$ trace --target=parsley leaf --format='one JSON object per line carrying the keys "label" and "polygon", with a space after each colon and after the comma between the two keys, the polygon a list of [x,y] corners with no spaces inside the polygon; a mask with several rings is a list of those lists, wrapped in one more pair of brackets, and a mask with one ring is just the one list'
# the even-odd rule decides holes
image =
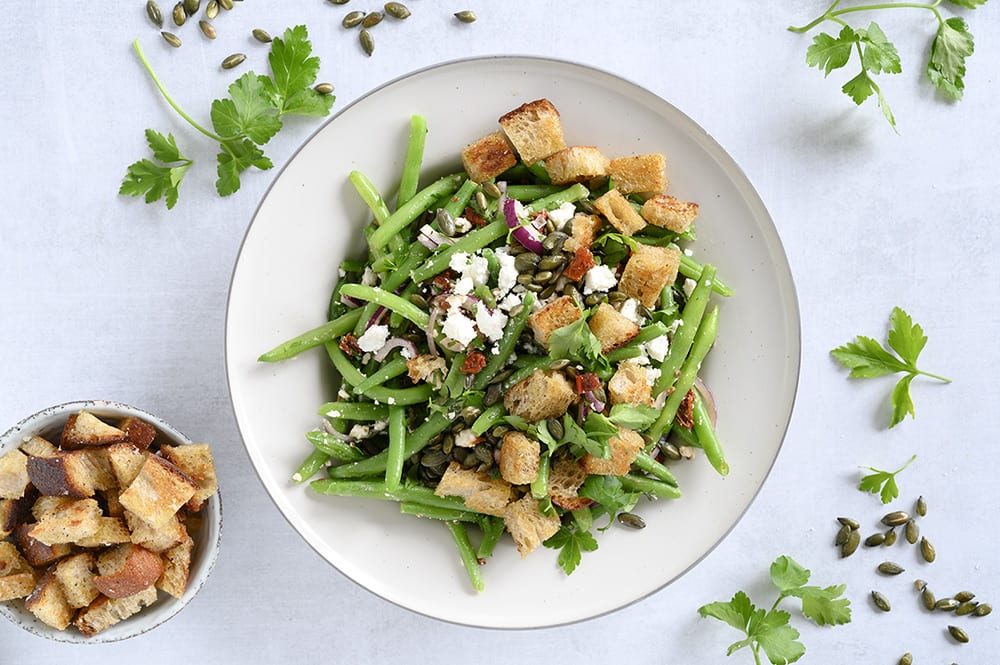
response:
{"label": "parsley leaf", "polygon": [[596,475],[589,475],[578,491],[578,495],[589,499],[601,505],[613,519],[615,513],[631,511],[637,504],[641,496],[641,492],[632,492],[624,490],[621,482],[616,476]]}
{"label": "parsley leaf", "polygon": [[211,116],[214,129],[222,136],[234,136],[243,135],[258,145],[263,145],[282,129],[282,123],[268,97],[264,94],[267,77],[248,72],[228,87],[230,98],[214,100],[211,109]]}
{"label": "parsley leaf", "polygon": [[642,432],[655,422],[661,412],[654,407],[641,405],[636,405],[623,403],[612,406],[608,418],[613,423],[622,427]]}
{"label": "parsley leaf", "polygon": [[980,6],[981,6],[987,2],[987,0],[947,0],[956,5],[969,9],[975,9]]}
{"label": "parsley leaf", "polygon": [[130,165],[119,189],[119,195],[140,196],[145,195],[145,200],[148,204],[164,198],[167,209],[172,209],[177,202],[179,185],[192,162],[181,154],[173,136],[169,134],[165,137],[154,130],[146,129],[147,143],[156,162],[146,159],[142,159]]}
{"label": "parsley leaf", "polygon": [[562,525],[559,531],[542,543],[547,547],[561,550],[556,561],[567,575],[571,574],[578,566],[581,560],[583,551],[594,551],[599,548],[597,541],[589,531],[579,529],[575,521],[572,525]]}
{"label": "parsley leaf", "polygon": [[844,67],[849,60],[858,37],[850,26],[844,26],[837,38],[825,33],[821,33],[814,37],[813,44],[807,49],[806,60],[809,66],[823,69],[826,77],[834,70]]}
{"label": "parsley leaf", "polygon": [[240,174],[252,166],[262,170],[268,170],[274,165],[250,139],[246,138],[241,140],[229,140],[221,143],[222,150],[218,154],[217,158],[218,162],[216,188],[220,196],[227,196],[237,191],[240,187]]}
{"label": "parsley leaf", "polygon": [[844,366],[850,369],[849,378],[870,378],[902,372],[907,374],[896,384],[891,396],[892,415],[889,427],[893,427],[902,421],[907,414],[915,418],[915,410],[909,390],[910,384],[917,375],[923,375],[950,384],[950,379],[920,370],[915,364],[927,340],[919,324],[914,324],[911,317],[897,306],[891,314],[888,341],[890,347],[898,356],[894,355],[873,338],[858,335],[855,340],[832,350],[831,355]]}
{"label": "parsley leaf", "polygon": [[930,57],[927,67],[927,74],[932,83],[949,98],[960,101],[964,93],[964,76],[966,72],[965,59],[974,53],[974,40],[964,19],[956,16],[941,23],[932,44]]}
{"label": "parsley leaf", "polygon": [[552,331],[549,337],[549,355],[554,359],[569,359],[589,366],[601,357],[601,343],[593,333],[587,324],[585,315],[575,321]]}
{"label": "parsley leaf", "polygon": [[905,469],[917,458],[915,453],[904,465],[895,471],[890,472],[870,467],[860,467],[874,472],[862,477],[858,486],[858,490],[880,495],[882,504],[887,504],[899,496],[899,490],[896,482],[895,476]]}
{"label": "parsley leaf", "polygon": [[899,54],[895,47],[887,38],[883,31],[875,22],[871,22],[868,28],[860,34],[861,40],[864,44],[862,59],[865,70],[873,74],[886,73],[901,73],[902,69]]}

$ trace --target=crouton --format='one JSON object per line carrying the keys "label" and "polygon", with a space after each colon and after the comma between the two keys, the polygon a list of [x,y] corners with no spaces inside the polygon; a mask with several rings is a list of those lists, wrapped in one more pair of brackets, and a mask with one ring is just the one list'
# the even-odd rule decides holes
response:
{"label": "crouton", "polygon": [[153,586],[163,573],[164,564],[158,555],[140,546],[131,543],[117,546],[101,554],[97,563],[100,574],[94,577],[93,583],[102,594],[110,598],[123,598],[128,597]]}
{"label": "crouton", "polygon": [[646,308],[654,308],[664,286],[672,283],[676,280],[681,258],[680,250],[673,247],[662,247],[640,244],[628,260],[619,282],[619,290],[629,297],[638,299]]}
{"label": "crouton", "polygon": [[556,453],[552,460],[549,474],[548,491],[553,503],[567,510],[576,510],[590,505],[593,501],[578,495],[579,490],[588,476],[580,463],[568,450],[562,449]]}
{"label": "crouton", "polygon": [[466,506],[475,511],[497,516],[501,516],[512,497],[511,484],[501,478],[494,478],[484,472],[463,468],[458,462],[452,461],[446,470],[435,490],[436,496],[457,496],[463,498]]}
{"label": "crouton", "polygon": [[536,312],[530,315],[528,322],[534,333],[535,340],[544,347],[548,348],[548,338],[553,331],[570,324],[582,317],[582,311],[574,299],[570,296],[563,296],[552,301]]}
{"label": "crouton", "polygon": [[103,504],[105,507],[105,514],[110,517],[123,517],[125,511],[121,505],[119,497],[120,490],[117,486],[113,489],[98,493],[99,497],[103,500]]}
{"label": "crouton", "polygon": [[36,583],[36,573],[24,559],[13,543],[0,541],[0,602],[27,597],[34,588]]}
{"label": "crouton", "polygon": [[155,439],[157,435],[157,430],[153,425],[141,419],[134,416],[128,416],[119,423],[118,428],[124,432],[125,436],[123,442],[130,444],[141,450],[147,450]]}
{"label": "crouton", "polygon": [[117,480],[112,468],[106,447],[91,447],[70,453],[79,460],[80,466],[84,469],[84,473],[90,478],[90,483],[94,490],[105,491],[117,487]]}
{"label": "crouton", "polygon": [[17,548],[13,543],[6,541],[0,541],[0,576],[4,576],[27,569],[29,565],[21,555]]}
{"label": "crouton", "polygon": [[71,553],[73,547],[67,543],[59,543],[49,546],[37,540],[30,535],[30,531],[35,527],[36,523],[24,523],[14,528],[13,537],[20,551],[31,566],[38,567],[43,567]]}
{"label": "crouton", "polygon": [[33,497],[33,493],[29,493],[18,499],[0,499],[0,542],[12,534],[17,525],[25,521],[31,515],[30,510]]}
{"label": "crouton", "polygon": [[181,598],[186,590],[192,557],[194,542],[185,532],[186,538],[179,544],[163,553],[164,565],[164,572],[156,583],[156,587],[176,598]]}
{"label": "crouton", "polygon": [[425,381],[433,383],[435,373],[437,373],[436,381],[442,380],[443,374],[447,368],[447,362],[441,357],[428,354],[420,354],[411,359],[407,360],[406,364],[409,378],[415,383]]}
{"label": "crouton", "polygon": [[575,251],[581,248],[590,248],[597,236],[597,234],[604,222],[600,216],[579,212],[574,215],[570,223],[572,227],[571,236],[564,245],[564,249],[570,251]]}
{"label": "crouton", "polygon": [[73,543],[80,539],[93,535],[97,531],[102,513],[97,501],[90,499],[79,499],[66,504],[48,513],[34,525],[28,535],[38,541],[46,545],[52,545],[60,543]]}
{"label": "crouton", "polygon": [[161,527],[185,504],[198,492],[198,485],[189,477],[168,460],[155,455],[148,456],[136,478],[119,497],[122,506],[134,513],[155,528]]}
{"label": "crouton", "polygon": [[73,623],[83,634],[89,637],[137,613],[157,600],[157,591],[153,585],[133,595],[117,599],[108,598],[103,596],[99,597],[88,607],[79,613]]}
{"label": "crouton", "polygon": [[512,386],[504,397],[504,404],[510,414],[523,418],[531,422],[536,422],[546,418],[562,416],[574,401],[576,396],[569,382],[560,372],[535,370],[533,374]]}
{"label": "crouton", "polygon": [[27,461],[27,471],[31,482],[42,494],[52,496],[65,496],[79,498],[86,498],[92,496],[95,490],[91,467],[86,458],[73,452],[60,452],[48,457],[28,456]]}
{"label": "crouton", "polygon": [[572,146],[561,150],[545,158],[545,166],[551,182],[555,184],[567,184],[585,181],[606,175],[610,160],[594,146]]}
{"label": "crouton", "polygon": [[646,379],[647,369],[634,361],[628,361],[620,364],[607,385],[609,398],[612,405],[625,404],[650,406],[652,402],[652,388]]}
{"label": "crouton", "polygon": [[668,229],[676,233],[684,233],[690,226],[697,216],[699,207],[697,203],[684,202],[665,194],[659,194],[646,200],[639,213],[649,224]]}
{"label": "crouton", "polygon": [[151,551],[160,553],[170,549],[182,542],[187,535],[185,527],[176,515],[171,516],[164,524],[157,528],[152,526],[131,512],[125,511],[125,519],[131,533],[130,538],[131,542],[142,546]]}
{"label": "crouton", "polygon": [[647,154],[613,159],[609,162],[608,173],[614,184],[615,188],[624,194],[635,193],[661,193],[666,191],[669,185],[666,173],[666,160],[664,154]]}
{"label": "crouton", "polygon": [[39,457],[49,457],[59,452],[56,446],[47,440],[36,435],[31,437],[20,445],[20,449],[25,455]]}
{"label": "crouton", "polygon": [[470,179],[478,184],[492,179],[509,169],[517,163],[517,159],[507,139],[502,132],[498,130],[466,146],[461,152],[463,166]]}
{"label": "crouton", "polygon": [[608,221],[614,227],[625,236],[630,236],[646,226],[646,222],[632,206],[630,202],[626,199],[618,189],[612,189],[594,201],[594,206]]}
{"label": "crouton", "polygon": [[606,303],[601,303],[588,320],[588,326],[601,343],[602,352],[606,353],[626,343],[639,334],[640,328],[635,322],[623,315],[612,306]]}
{"label": "crouton", "polygon": [[162,445],[159,452],[197,483],[198,488],[194,496],[188,501],[187,509],[193,512],[198,512],[203,507],[205,501],[218,490],[218,484],[215,467],[211,451],[207,444],[189,444],[178,446]]}
{"label": "crouton", "polygon": [[550,156],[566,147],[559,111],[546,99],[539,99],[522,105],[500,117],[498,121],[523,162],[527,165],[531,165]]}
{"label": "crouton", "polygon": [[55,576],[54,570],[50,568],[42,577],[25,600],[25,607],[40,620],[51,627],[61,630],[67,628],[73,618],[74,610],[68,603],[61,585]]}
{"label": "crouton", "polygon": [[581,464],[587,473],[593,475],[611,475],[620,476],[628,473],[632,463],[644,446],[644,441],[641,435],[630,429],[619,427],[618,434],[609,439],[610,459],[602,459],[587,452],[581,460]]}
{"label": "crouton", "polygon": [[560,519],[556,514],[546,515],[540,511],[539,502],[528,493],[518,501],[510,503],[503,512],[503,520],[515,543],[518,551],[523,558],[558,531],[561,523]]}
{"label": "crouton", "polygon": [[32,504],[30,512],[35,521],[41,521],[57,511],[72,503],[77,499],[70,497],[44,495],[38,497]]}
{"label": "crouton", "polygon": [[64,559],[55,565],[54,573],[56,578],[62,586],[64,597],[71,608],[79,608],[88,606],[100,593],[94,582],[94,572],[95,560],[92,554],[84,552]]}
{"label": "crouton", "polygon": [[142,468],[148,455],[145,451],[129,443],[121,443],[110,446],[106,451],[119,488],[127,488],[132,483]]}
{"label": "crouton", "polygon": [[80,411],[79,413],[70,415],[60,437],[60,447],[64,449],[72,449],[84,446],[107,445],[125,440],[125,433],[121,430],[104,422],[90,412]]}
{"label": "crouton", "polygon": [[133,542],[133,536],[120,517],[105,517],[98,518],[98,527],[92,535],[77,539],[74,543],[80,547],[91,548],[99,548],[119,544]]}
{"label": "crouton", "polygon": [[0,458],[0,499],[16,499],[22,497],[30,481],[27,470],[27,463],[28,457],[18,449],[12,449]]}
{"label": "crouton", "polygon": [[498,466],[502,477],[510,483],[515,485],[532,483],[537,477],[540,463],[540,443],[536,439],[529,437],[516,429],[505,433],[499,453]]}

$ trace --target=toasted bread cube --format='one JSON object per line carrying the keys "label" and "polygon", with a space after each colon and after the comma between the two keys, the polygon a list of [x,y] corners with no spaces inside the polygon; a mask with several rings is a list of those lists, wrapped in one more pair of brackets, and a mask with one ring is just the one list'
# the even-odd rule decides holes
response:
{"label": "toasted bread cube", "polygon": [[157,601],[157,592],[155,586],[151,586],[133,595],[125,598],[114,599],[102,596],[97,598],[91,605],[77,615],[74,624],[80,632],[89,637],[137,613]]}
{"label": "toasted bread cube", "polygon": [[87,548],[99,548],[119,544],[133,542],[134,538],[120,517],[100,517],[98,521],[98,529],[90,536],[80,538],[75,541],[76,545]]}
{"label": "toasted bread cube", "polygon": [[119,423],[118,428],[124,432],[125,436],[123,442],[130,444],[141,450],[147,450],[154,441],[157,435],[157,430],[153,425],[135,416],[128,416]]}
{"label": "toasted bread cube", "polygon": [[62,509],[76,501],[74,497],[66,497],[46,495],[42,495],[37,498],[31,507],[30,512],[35,521],[42,521],[57,511]]}
{"label": "toasted bread cube", "polygon": [[30,569],[30,565],[21,555],[14,543],[7,541],[0,541],[0,577]]}
{"label": "toasted bread cube", "polygon": [[121,430],[104,422],[90,412],[80,411],[79,413],[70,415],[64,428],[60,440],[60,447],[64,449],[78,448],[83,446],[106,445],[119,442],[125,439],[125,433]]}
{"label": "toasted bread cube", "polygon": [[0,542],[12,534],[15,528],[30,516],[30,508],[32,495],[27,494],[23,497],[18,499],[0,499]]}
{"label": "toasted bread cube", "polygon": [[117,481],[117,485],[121,488],[127,488],[135,479],[144,465],[149,453],[129,443],[120,443],[110,446],[107,450],[107,454]]}
{"label": "toasted bread cube", "polygon": [[588,453],[581,459],[581,464],[589,475],[611,475],[618,476],[627,474],[632,464],[644,446],[644,442],[641,435],[630,429],[618,427],[618,435],[609,438],[610,458],[605,460]]}
{"label": "toasted bread cube", "polygon": [[31,482],[43,495],[84,498],[94,495],[93,478],[90,474],[90,469],[85,459],[70,452],[59,452],[49,457],[28,456],[27,461],[27,470]]}
{"label": "toasted bread cube", "polygon": [[176,598],[181,598],[186,590],[194,545],[193,539],[185,533],[186,538],[179,544],[163,553],[164,565],[164,572],[156,583],[156,587]]}
{"label": "toasted bread cube", "polygon": [[37,574],[30,568],[17,573],[12,573],[8,575],[0,576],[0,602],[24,598],[30,594],[37,584]]}
{"label": "toasted bread cube", "polygon": [[557,514],[545,515],[540,511],[539,502],[528,493],[520,500],[510,503],[504,511],[503,516],[505,526],[511,534],[521,558],[525,558],[528,554],[553,535],[559,530],[561,522]]}
{"label": "toasted bread cube", "polygon": [[134,513],[155,528],[161,527],[185,504],[198,492],[198,484],[169,461],[156,455],[148,456],[136,478],[119,497],[122,506]]}
{"label": "toasted bread cube", "polygon": [[555,107],[546,99],[539,99],[522,105],[500,117],[498,121],[523,162],[527,165],[531,165],[550,156],[566,147],[560,116]]}
{"label": "toasted bread cube", "polygon": [[601,303],[588,320],[588,324],[591,330],[601,343],[603,353],[610,351],[626,343],[639,334],[640,328],[635,322],[623,315],[612,306],[606,303]]}
{"label": "toasted bread cube", "polygon": [[478,184],[492,179],[509,169],[517,163],[517,159],[507,139],[502,132],[498,130],[466,146],[461,152],[463,166],[470,179]]}
{"label": "toasted bread cube", "polygon": [[131,542],[142,546],[156,553],[161,553],[174,547],[183,541],[187,534],[184,526],[176,515],[171,516],[164,525],[155,528],[131,512],[125,511],[125,519],[131,532],[130,537]]}
{"label": "toasted bread cube", "polygon": [[25,607],[40,620],[47,625],[58,630],[65,630],[73,619],[74,610],[68,603],[63,591],[62,586],[55,577],[54,570],[50,568],[41,578],[25,601]]}
{"label": "toasted bread cube", "polygon": [[650,406],[652,402],[652,388],[646,378],[647,372],[646,368],[632,360],[620,364],[617,370],[608,383],[608,396],[612,405],[625,404]]}
{"label": "toasted bread cube", "polygon": [[591,505],[592,501],[578,494],[580,488],[586,480],[587,474],[578,460],[565,448],[560,450],[553,456],[549,474],[548,490],[553,503],[567,510],[576,510]]}
{"label": "toasted bread cube", "polygon": [[88,606],[100,593],[94,582],[95,572],[94,574],[95,560],[92,554],[85,552],[64,559],[55,565],[55,576],[62,586],[64,597],[71,608],[79,608]]}
{"label": "toasted bread cube", "polygon": [[0,458],[0,499],[16,499],[22,497],[30,481],[27,470],[27,463],[28,457],[18,449],[12,449]]}
{"label": "toasted bread cube", "polygon": [[99,575],[95,576],[93,583],[102,594],[110,598],[126,598],[153,586],[163,573],[164,565],[159,555],[132,543],[117,546],[108,550],[98,558]]}
{"label": "toasted bread cube", "polygon": [[457,462],[453,461],[446,470],[435,490],[436,496],[457,496],[463,498],[466,506],[473,510],[491,515],[500,516],[512,498],[511,484],[501,478],[493,478],[489,474],[473,469],[465,469]]}
{"label": "toasted bread cube", "polygon": [[93,535],[97,531],[102,513],[97,502],[93,499],[79,499],[71,502],[46,514],[31,530],[28,535],[46,545],[52,545],[60,543],[73,543],[80,539]]}
{"label": "toasted bread cube", "polygon": [[86,475],[90,478],[90,485],[96,490],[104,491],[118,487],[117,480],[112,468],[106,447],[91,447],[70,453],[73,457],[77,458]]}
{"label": "toasted bread cube", "polygon": [[664,154],[648,154],[612,159],[608,168],[608,173],[617,189],[624,194],[637,193],[660,193],[665,192],[669,185],[666,173],[666,160]]}
{"label": "toasted bread cube", "polygon": [[125,509],[121,506],[119,496],[120,490],[116,488],[98,493],[102,499],[105,506],[105,514],[110,517],[117,517],[119,518],[124,516]]}
{"label": "toasted bread cube", "polygon": [[524,418],[530,422],[537,422],[546,418],[562,416],[576,399],[576,395],[564,375],[556,371],[535,370],[533,374],[512,386],[504,397],[504,404],[510,414]]}
{"label": "toasted bread cube", "polygon": [[570,296],[563,296],[552,301],[530,316],[528,321],[534,333],[534,337],[538,343],[547,348],[549,335],[555,330],[570,324],[582,317],[582,311],[574,299]]}
{"label": "toasted bread cube", "polygon": [[580,248],[590,248],[597,236],[597,234],[604,222],[600,216],[579,212],[574,215],[571,221],[572,229],[572,236],[565,242],[564,249],[570,251],[575,251]]}
{"label": "toasted bread cube", "polygon": [[20,551],[31,566],[38,567],[43,567],[71,553],[73,547],[68,543],[59,543],[49,546],[37,540],[30,535],[31,530],[35,527],[35,523],[19,524],[14,530],[13,537]]}
{"label": "toasted bread cube", "polygon": [[35,435],[22,443],[19,448],[25,455],[39,457],[48,457],[58,453],[58,448],[53,444],[42,437]]}
{"label": "toasted bread cube", "polygon": [[437,381],[443,380],[443,374],[447,368],[447,364],[444,358],[428,354],[421,354],[407,360],[406,364],[409,378],[415,383],[422,381],[433,382],[435,373],[437,373]]}
{"label": "toasted bread cube", "polygon": [[606,175],[610,161],[596,146],[572,146],[563,149],[545,158],[545,167],[551,181],[555,184],[567,184],[585,181]]}
{"label": "toasted bread cube", "polygon": [[187,509],[192,512],[198,512],[208,498],[215,494],[218,489],[218,484],[215,467],[210,447],[206,444],[190,444],[178,446],[161,446],[160,453],[198,484],[198,489],[187,505]]}
{"label": "toasted bread cube", "polygon": [[661,247],[639,244],[636,251],[630,256],[619,282],[619,290],[629,297],[637,299],[647,308],[654,308],[663,288],[676,280],[681,258],[680,250],[673,247]]}
{"label": "toasted bread cube", "polygon": [[502,477],[511,484],[516,485],[531,483],[537,478],[540,464],[540,443],[536,439],[529,437],[517,430],[513,430],[506,433],[503,438],[503,442],[499,452],[498,466]]}
{"label": "toasted bread cube", "polygon": [[680,201],[672,196],[664,194],[659,194],[646,200],[639,213],[649,224],[668,229],[676,233],[684,233],[690,226],[697,216],[699,207],[696,203]]}
{"label": "toasted bread cube", "polygon": [[612,189],[594,201],[594,207],[623,235],[630,236],[647,225],[645,221],[618,189]]}

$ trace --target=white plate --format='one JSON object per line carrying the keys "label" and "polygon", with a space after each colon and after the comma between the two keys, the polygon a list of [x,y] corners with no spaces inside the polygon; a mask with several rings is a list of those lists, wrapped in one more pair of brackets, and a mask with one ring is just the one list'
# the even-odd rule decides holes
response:
{"label": "white plate", "polygon": [[[385,85],[341,111],[303,146],[272,184],[248,231],[234,271],[228,308],[226,342],[228,379],[235,414],[247,449],[265,487],[288,520],[313,548],[347,577],[389,601],[429,616],[473,626],[515,628],[551,626],[590,618],[641,599],[679,577],[718,544],[746,510],[765,479],[778,453],[791,413],[798,378],[800,342],[797,300],[786,257],[765,207],[739,167],[707,133],[666,101],[621,78],[577,64],[525,57],[498,57],[458,61],[425,69]],[[446,528],[438,523],[400,515],[395,503],[319,496],[288,479],[310,448],[302,435],[318,424],[317,407],[335,396],[325,354],[318,350],[276,366],[255,363],[256,356],[287,338],[323,323],[339,260],[357,243],[368,214],[347,180],[352,168],[363,171],[389,200],[399,179],[411,113],[425,115],[429,129],[423,182],[461,167],[457,157],[462,146],[496,129],[499,115],[525,102],[546,96],[560,110],[568,143],[598,146],[609,157],[661,151],[666,154],[672,194],[701,204],[695,255],[715,265],[738,294],[721,302],[721,333],[704,371],[721,409],[719,429],[733,471],[722,480],[703,459],[676,466],[684,497],[678,501],[642,502],[637,509],[649,526],[638,532],[616,526],[598,537],[600,550],[585,554],[579,568],[568,578],[556,565],[556,551],[541,548],[522,561],[508,539],[484,568],[486,591],[477,595],[471,589]]]}

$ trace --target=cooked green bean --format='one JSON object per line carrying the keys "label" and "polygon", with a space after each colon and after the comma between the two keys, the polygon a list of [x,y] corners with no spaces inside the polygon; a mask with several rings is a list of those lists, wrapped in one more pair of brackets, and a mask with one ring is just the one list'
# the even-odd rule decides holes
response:
{"label": "cooked green bean", "polygon": [[437,200],[440,196],[453,193],[465,178],[463,174],[453,174],[442,178],[421,190],[412,198],[402,205],[383,222],[371,235],[368,239],[370,249],[379,250],[387,244],[393,236],[398,235],[411,224]]}
{"label": "cooked green bean", "polygon": [[[345,462],[357,461],[366,457],[362,451],[346,442],[339,439],[325,431],[315,430],[307,433],[306,438],[317,450]],[[331,419],[333,426],[343,433],[346,429],[343,425],[343,419]]]}
{"label": "cooked green bean", "polygon": [[[465,511],[469,510],[462,499],[457,497],[437,497],[430,488],[422,486],[409,484],[402,484],[394,491],[390,492],[386,486],[384,479],[358,480],[331,479],[313,480],[310,485],[317,493],[328,495],[360,497],[394,501],[413,501],[440,508]],[[344,467],[334,467],[332,470]]]}
{"label": "cooked green bean", "polygon": [[388,491],[393,492],[399,488],[401,479],[404,459],[403,455],[406,433],[406,427],[405,408],[401,406],[390,406],[389,411],[389,423],[388,427],[389,439],[389,445],[387,451],[387,463],[385,479],[385,484]]}
{"label": "cooked green bean", "polygon": [[460,252],[472,254],[476,251],[505,236],[508,230],[506,223],[501,221],[495,221],[486,226],[470,232],[454,243],[440,247],[418,268],[412,272],[411,277],[416,282],[422,282],[435,276],[447,269],[453,255]]}
{"label": "cooked green bean", "polygon": [[695,388],[693,413],[694,431],[709,462],[720,475],[725,476],[729,474],[729,466],[725,459],[721,443],[712,424],[705,402],[699,391]]}
{"label": "cooked green bean", "polygon": [[383,365],[375,372],[354,386],[353,391],[356,394],[364,394],[371,389],[380,386],[391,379],[402,374],[407,371],[406,358],[400,356]]}
{"label": "cooked green bean", "polygon": [[477,592],[483,591],[484,585],[481,568],[478,559],[469,539],[467,531],[465,527],[461,522],[453,521],[449,521],[444,523],[446,524],[457,546],[461,560],[468,574],[470,581]]}
{"label": "cooked green bean", "polygon": [[366,396],[382,404],[406,406],[425,403],[434,396],[434,386],[425,383],[405,388],[388,388],[384,386],[377,386],[366,390]]}
{"label": "cooked green bean", "polygon": [[[403,456],[407,458],[424,448],[433,438],[448,428],[453,420],[442,413],[435,413],[420,426],[406,437],[406,445]],[[328,473],[333,478],[362,478],[380,474],[384,475],[388,455],[386,450],[360,461],[331,468]]]}
{"label": "cooked green bean", "polygon": [[529,202],[555,193],[564,189],[562,185],[543,184],[539,185],[508,185],[507,190],[507,197],[524,202]]}
{"label": "cooked green bean", "polygon": [[480,515],[478,523],[483,535],[476,553],[478,559],[483,560],[487,559],[492,556],[496,545],[505,530],[505,526],[503,521],[500,517],[485,515]]}
{"label": "cooked green bean", "polygon": [[415,114],[411,116],[410,129],[404,164],[397,196],[397,208],[414,197],[417,191],[425,146],[427,131],[427,126],[425,117]]}
{"label": "cooked green bean", "polygon": [[[391,312],[389,322],[389,326],[392,330],[404,325],[404,317],[397,312]],[[405,300],[409,300],[412,295],[418,291],[419,285],[414,282],[410,282],[399,295]]]}
{"label": "cooked green bean", "polygon": [[281,344],[260,356],[257,361],[264,362],[275,362],[284,360],[294,357],[306,350],[313,348],[347,333],[352,329],[361,314],[360,310],[352,310],[335,319],[299,335]]}
{"label": "cooked green bean", "polygon": [[589,190],[583,185],[578,183],[544,197],[535,200],[525,206],[526,210],[532,213],[536,213],[542,210],[558,208],[562,204],[568,202],[574,202],[586,198],[589,194]]}
{"label": "cooked green bean", "polygon": [[530,165],[525,165],[527,169],[537,182],[541,184],[551,184],[551,180],[547,172],[544,161],[539,161]]}
{"label": "cooked green bean", "polygon": [[668,498],[673,499],[680,498],[681,494],[680,490],[676,487],[665,482],[644,476],[637,476],[633,474],[628,474],[618,477],[621,482],[623,488],[627,491],[636,491],[662,498]]}
{"label": "cooked green bean", "polygon": [[365,375],[354,366],[336,342],[331,341],[324,344],[327,353],[334,367],[340,375],[344,383],[352,387],[357,385],[366,379]]}
{"label": "cooked green bean", "polygon": [[364,174],[355,170],[350,172],[349,179],[356,191],[374,215],[376,222],[381,224],[390,216],[390,212],[383,198],[374,185]]}
{"label": "cooked green bean", "polygon": [[675,487],[678,486],[677,480],[669,468],[653,459],[647,452],[640,451],[633,464],[643,471],[662,481]]}
{"label": "cooked green bean", "polygon": [[326,403],[318,410],[318,414],[325,417],[359,421],[370,421],[385,420],[390,412],[388,406],[359,402],[343,402],[339,401]]}
{"label": "cooked green bean", "polygon": [[292,479],[296,484],[300,484],[308,480],[322,469],[326,465],[330,458],[328,454],[323,452],[315,447],[292,475]]}
{"label": "cooked green bean", "polygon": [[426,329],[429,321],[429,315],[413,303],[379,287],[367,286],[360,284],[348,284],[343,287],[341,292],[346,296],[373,303],[398,313],[415,324],[420,328]]}
{"label": "cooked green bean", "polygon": [[715,268],[708,264],[703,271],[684,308],[681,315],[681,324],[674,335],[667,355],[660,366],[661,374],[654,383],[653,394],[654,398],[665,390],[674,382],[676,375],[688,354],[708,303],[715,274]]}
{"label": "cooked green bean", "polygon": [[507,412],[506,409],[502,403],[498,403],[486,408],[472,424],[471,429],[476,436],[480,436],[486,432],[495,425],[502,422]]}
{"label": "cooked green bean", "polygon": [[[704,266],[694,258],[682,252],[679,273],[685,277],[696,280],[699,280],[703,272]],[[726,297],[733,295],[733,290],[720,279],[717,277],[713,277],[712,284],[712,290],[719,295]]]}
{"label": "cooked green bean", "polygon": [[640,345],[659,337],[668,333],[668,328],[662,323],[658,322],[654,322],[642,328],[637,336],[621,347],[605,354],[606,359],[612,363],[618,362],[641,355]]}
{"label": "cooked green bean", "polygon": [[530,484],[530,490],[533,498],[541,500],[548,496],[548,490],[550,466],[550,455],[546,453],[539,456],[539,468],[537,476]]}
{"label": "cooked green bean", "polygon": [[400,503],[400,512],[404,514],[414,515],[414,516],[445,521],[478,522],[479,514],[471,511],[431,506],[421,503],[413,501],[404,501]]}
{"label": "cooked green bean", "polygon": [[478,187],[477,183],[471,180],[466,180],[458,190],[451,197],[443,208],[453,218],[461,216]]}

